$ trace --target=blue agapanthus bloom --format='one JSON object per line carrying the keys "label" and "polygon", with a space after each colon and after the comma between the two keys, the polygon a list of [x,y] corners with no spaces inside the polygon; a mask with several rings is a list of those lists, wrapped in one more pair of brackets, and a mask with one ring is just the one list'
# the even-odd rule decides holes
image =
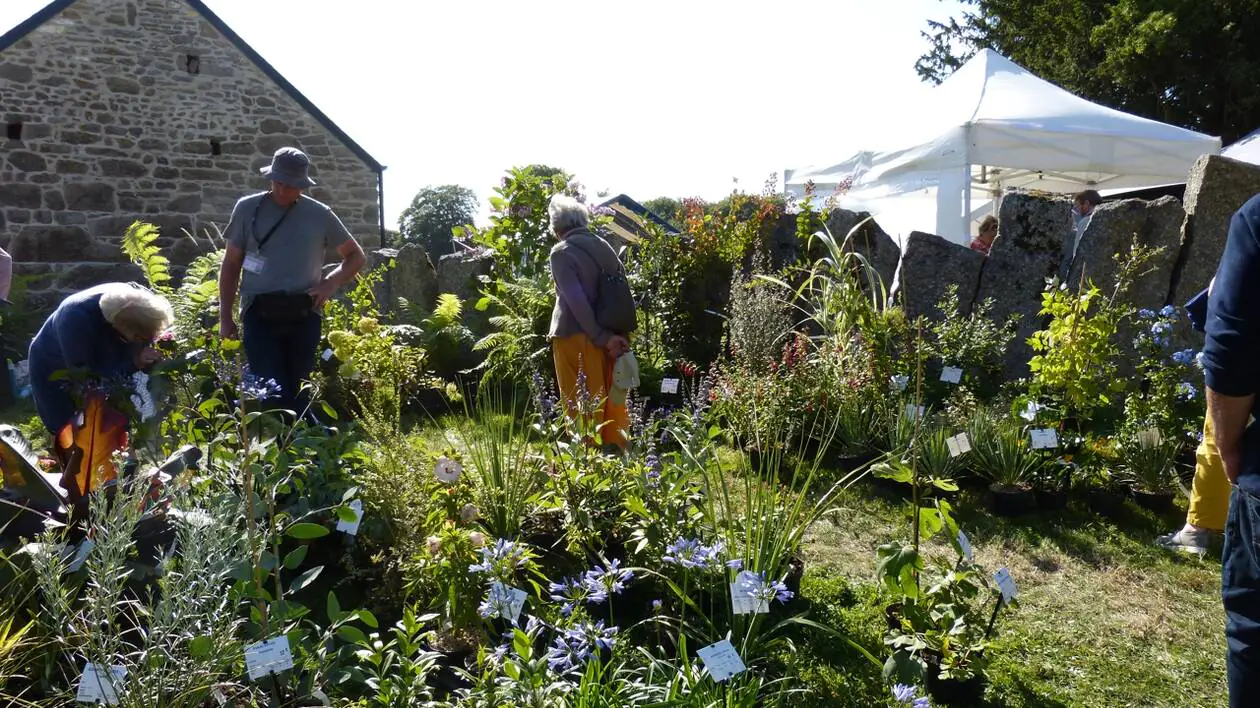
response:
{"label": "blue agapanthus bloom", "polygon": [[582,665],[598,651],[602,649],[611,650],[615,642],[615,637],[619,630],[615,627],[605,628],[602,620],[594,623],[579,623],[556,637],[547,655],[548,666],[554,671],[565,673]]}
{"label": "blue agapanthus bloom", "polygon": [[1191,400],[1197,396],[1198,392],[1196,387],[1189,383],[1183,382],[1178,385],[1177,390],[1177,395],[1184,400]]}
{"label": "blue agapanthus bloom", "polygon": [[1171,305],[1165,305],[1159,312],[1160,316],[1167,318],[1174,317],[1177,313],[1176,309]]}
{"label": "blue agapanthus bloom", "polygon": [[665,562],[681,566],[687,569],[693,569],[706,570],[716,565],[719,556],[724,548],[724,544],[719,541],[710,546],[703,545],[696,539],[678,539],[666,548],[666,554],[662,557]]}
{"label": "blue agapanthus bloom", "polygon": [[1174,353],[1172,356],[1173,361],[1178,364],[1188,366],[1194,364],[1197,355],[1193,349],[1186,349]]}
{"label": "blue agapanthus bloom", "polygon": [[469,573],[484,573],[497,576],[503,576],[510,575],[513,570],[526,564],[525,548],[514,541],[499,539],[493,546],[486,546],[481,549],[482,563],[469,565]]}
{"label": "blue agapanthus bloom", "polygon": [[607,567],[596,566],[585,574],[584,581],[590,593],[590,601],[596,603],[601,602],[611,594],[620,594],[626,584],[633,579],[633,573],[628,569],[622,569],[618,560],[614,559],[609,561]]}
{"label": "blue agapanthus bloom", "polygon": [[595,602],[592,598],[590,588],[583,577],[569,577],[558,583],[553,582],[549,584],[550,597],[553,601],[561,602],[561,614],[568,617],[578,603]]}
{"label": "blue agapanthus bloom", "polygon": [[1157,315],[1153,310],[1147,309],[1140,309],[1138,314],[1140,318],[1145,319],[1154,319]]}
{"label": "blue agapanthus bloom", "polygon": [[280,385],[273,379],[260,377],[246,370],[242,377],[240,392],[243,397],[254,400],[266,400],[279,397],[282,390]]}
{"label": "blue agapanthus bloom", "polygon": [[914,686],[902,684],[897,684],[892,687],[893,699],[902,703],[908,703],[915,699],[917,692]]}
{"label": "blue agapanthus bloom", "polygon": [[736,580],[737,586],[752,599],[758,602],[763,602],[767,604],[773,600],[783,603],[787,602],[795,595],[780,581],[768,581],[765,574],[745,570],[739,573]]}

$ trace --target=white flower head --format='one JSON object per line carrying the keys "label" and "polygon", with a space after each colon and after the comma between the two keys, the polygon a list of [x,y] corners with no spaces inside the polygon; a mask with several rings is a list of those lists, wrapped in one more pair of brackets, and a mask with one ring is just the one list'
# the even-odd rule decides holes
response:
{"label": "white flower head", "polygon": [[434,470],[435,477],[442,482],[449,484],[456,482],[460,478],[462,471],[462,467],[460,463],[445,456],[438,457]]}
{"label": "white flower head", "polygon": [[468,503],[463,506],[460,512],[460,517],[463,522],[470,523],[476,520],[479,516],[479,510],[474,504]]}

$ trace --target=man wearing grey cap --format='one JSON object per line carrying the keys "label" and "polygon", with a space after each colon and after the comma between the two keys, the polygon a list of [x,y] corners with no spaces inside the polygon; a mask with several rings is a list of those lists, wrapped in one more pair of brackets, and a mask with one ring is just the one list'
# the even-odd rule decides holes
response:
{"label": "man wearing grey cap", "polygon": [[[234,316],[236,299],[239,290],[244,349],[252,374],[262,379],[273,379],[281,388],[278,407],[301,414],[309,407],[301,386],[314,369],[315,354],[321,335],[321,307],[340,287],[353,280],[365,262],[365,253],[330,207],[302,193],[316,182],[309,177],[310,160],[302,151],[289,147],[277,150],[270,165],[259,170],[270,182],[269,191],[244,197],[235,204],[226,232],[227,246],[219,278],[221,337],[236,338],[239,330]],[[327,248],[334,247],[342,260],[339,266],[325,276],[322,272]]]}

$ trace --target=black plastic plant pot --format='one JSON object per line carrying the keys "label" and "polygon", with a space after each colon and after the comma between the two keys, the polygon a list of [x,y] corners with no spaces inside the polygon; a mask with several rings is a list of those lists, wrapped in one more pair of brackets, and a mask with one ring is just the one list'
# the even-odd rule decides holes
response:
{"label": "black plastic plant pot", "polygon": [[1068,501],[1068,494],[1066,490],[1060,489],[1043,489],[1037,488],[1034,492],[1038,508],[1044,511],[1056,511],[1066,509]]}
{"label": "black plastic plant pot", "polygon": [[994,513],[999,516],[1011,517],[1023,515],[1034,511],[1037,507],[1037,500],[1031,489],[994,484],[989,487],[992,493]]}
{"label": "black plastic plant pot", "polygon": [[941,679],[939,661],[937,657],[929,655],[925,657],[927,663],[926,680],[926,687],[935,705],[966,707],[976,706],[981,702],[987,685],[987,677],[982,673],[976,673],[966,680],[948,679]]}
{"label": "black plastic plant pot", "polygon": [[1133,489],[1133,497],[1136,503],[1143,508],[1159,514],[1171,512],[1174,508],[1174,495],[1172,491],[1154,492],[1149,492],[1138,489]]}
{"label": "black plastic plant pot", "polygon": [[1122,508],[1124,499],[1123,495],[1116,491],[1103,489],[1090,489],[1086,496],[1087,503],[1091,510],[1100,515],[1107,517],[1116,517]]}

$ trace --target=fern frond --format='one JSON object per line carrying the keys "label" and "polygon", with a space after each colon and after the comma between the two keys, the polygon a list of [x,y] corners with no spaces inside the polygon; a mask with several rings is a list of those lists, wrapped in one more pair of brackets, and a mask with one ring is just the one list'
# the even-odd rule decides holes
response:
{"label": "fern frond", "polygon": [[170,294],[171,289],[170,261],[162,253],[156,242],[161,232],[155,225],[136,220],[127,230],[122,239],[121,248],[130,261],[141,269],[150,288],[155,291],[164,294]]}

